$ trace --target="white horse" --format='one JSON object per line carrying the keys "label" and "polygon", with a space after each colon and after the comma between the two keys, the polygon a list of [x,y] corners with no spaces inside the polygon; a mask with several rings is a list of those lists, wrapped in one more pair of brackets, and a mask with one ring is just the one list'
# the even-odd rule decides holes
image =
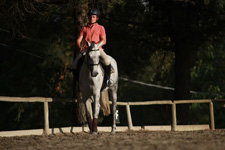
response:
{"label": "white horse", "polygon": [[[87,118],[88,125],[91,133],[95,134],[98,132],[97,127],[97,122],[100,110],[100,96],[103,84],[104,77],[104,73],[102,68],[100,64],[100,60],[101,61],[99,48],[100,48],[103,42],[99,43],[101,44],[90,43],[86,41],[88,48],[84,57],[84,63],[82,64],[79,76],[79,83],[80,91],[82,94],[82,100],[85,102]],[[114,82],[113,86],[107,87],[106,87],[102,90],[108,90],[109,92],[109,98],[112,102],[113,110],[112,108],[113,121],[111,133],[115,133],[116,127],[116,104],[117,100],[118,78],[118,73],[117,64],[115,60],[110,56],[108,56],[111,62],[111,64],[114,70],[114,74],[111,74],[111,78]],[[90,106],[90,102],[92,101],[94,102],[93,117],[92,114],[92,109]]]}

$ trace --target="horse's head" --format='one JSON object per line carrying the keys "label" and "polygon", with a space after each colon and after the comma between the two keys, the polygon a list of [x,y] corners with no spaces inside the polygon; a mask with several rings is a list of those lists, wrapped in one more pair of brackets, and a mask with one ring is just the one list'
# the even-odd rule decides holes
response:
{"label": "horse's head", "polygon": [[87,56],[87,64],[90,69],[91,75],[92,77],[96,77],[98,74],[98,68],[100,60],[100,51],[99,49],[103,43],[103,41],[98,44],[97,44],[94,42],[90,43],[87,41],[86,40],[86,44],[88,47],[86,54]]}

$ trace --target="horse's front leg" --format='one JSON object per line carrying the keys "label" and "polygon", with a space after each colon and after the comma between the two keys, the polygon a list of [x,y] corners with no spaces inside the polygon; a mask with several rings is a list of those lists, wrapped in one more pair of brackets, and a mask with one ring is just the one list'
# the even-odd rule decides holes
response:
{"label": "horse's front leg", "polygon": [[97,131],[97,126],[98,118],[100,110],[100,101],[99,103],[100,99],[100,90],[96,95],[92,96],[94,97],[94,109],[93,120],[93,124],[92,128],[93,126],[92,132],[93,134],[97,134],[98,130]]}
{"label": "horse's front leg", "polygon": [[86,113],[87,120],[88,126],[90,130],[91,133],[93,128],[92,126],[93,122],[92,117],[92,111],[90,99],[87,99],[85,103],[86,109],[87,110]]}

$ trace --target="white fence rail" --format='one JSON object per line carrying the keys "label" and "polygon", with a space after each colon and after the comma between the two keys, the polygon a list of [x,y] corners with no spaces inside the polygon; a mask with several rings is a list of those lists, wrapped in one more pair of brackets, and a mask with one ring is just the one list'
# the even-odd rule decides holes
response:
{"label": "white fence rail", "polygon": [[[128,129],[133,131],[136,127],[133,126],[132,117],[130,109],[131,106],[150,105],[171,105],[172,107],[172,113],[171,111],[172,117],[172,124],[170,129],[173,131],[186,130],[189,128],[189,130],[193,130],[206,129],[208,125],[184,126],[177,126],[176,110],[176,106],[177,104],[198,103],[208,103],[209,105],[209,113],[210,119],[209,126],[210,124],[210,129],[213,130],[215,129],[214,117],[213,102],[224,102],[225,104],[225,100],[219,100],[204,99],[200,100],[178,100],[174,101],[170,100],[150,101],[138,102],[117,102],[118,107],[119,106],[125,106],[126,108],[127,117],[128,123]],[[43,102],[44,106],[44,127],[43,134],[49,134],[54,132],[50,132],[49,123],[49,110],[48,103],[51,102],[59,102],[57,101],[66,102],[76,102],[76,100],[69,98],[55,98],[35,97],[10,97],[0,96],[0,101],[11,102]],[[148,126],[144,129],[154,129],[155,126]],[[166,127],[168,131],[168,125],[167,127],[163,126],[161,126],[157,128],[160,129],[166,129]],[[4,136],[6,134],[1,134],[4,132],[1,132],[0,131],[0,136]],[[121,129],[125,130],[127,128],[121,127]],[[54,128],[50,130],[54,131]],[[71,132],[71,129],[67,129],[65,130],[70,130]],[[40,132],[39,129],[38,132]]]}

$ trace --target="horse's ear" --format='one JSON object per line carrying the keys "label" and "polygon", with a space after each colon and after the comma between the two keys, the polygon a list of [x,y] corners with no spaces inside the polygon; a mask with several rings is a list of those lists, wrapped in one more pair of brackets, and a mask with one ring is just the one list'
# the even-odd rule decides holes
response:
{"label": "horse's ear", "polygon": [[104,41],[103,40],[98,44],[98,48],[102,46]]}
{"label": "horse's ear", "polygon": [[86,40],[86,44],[89,48],[91,45],[91,43],[90,42]]}

